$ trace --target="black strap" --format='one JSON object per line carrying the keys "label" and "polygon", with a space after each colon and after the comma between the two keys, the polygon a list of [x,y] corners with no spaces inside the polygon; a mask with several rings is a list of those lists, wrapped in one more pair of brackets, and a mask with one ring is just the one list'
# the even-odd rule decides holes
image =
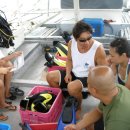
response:
{"label": "black strap", "polygon": [[117,74],[118,78],[118,83],[125,86],[125,83],[121,80],[119,76]]}
{"label": "black strap", "polygon": [[[118,66],[120,65],[116,65],[116,69],[117,73],[118,81],[119,84],[125,85],[125,84],[120,78],[118,74]],[[130,71],[130,64],[128,64],[127,73],[128,75]]]}
{"label": "black strap", "polygon": [[130,64],[128,64],[127,74],[129,74],[130,70]]}

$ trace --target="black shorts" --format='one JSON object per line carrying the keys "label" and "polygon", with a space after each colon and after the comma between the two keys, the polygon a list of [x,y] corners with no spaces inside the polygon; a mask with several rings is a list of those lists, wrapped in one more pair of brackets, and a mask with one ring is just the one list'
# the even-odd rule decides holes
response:
{"label": "black shorts", "polygon": [[[61,88],[67,88],[68,83],[66,83],[64,79],[66,75],[66,71],[64,70],[58,70],[60,71],[61,79],[59,84]],[[76,80],[80,80],[83,87],[87,87],[87,77],[76,77],[72,71],[71,73],[72,77],[72,81]]]}

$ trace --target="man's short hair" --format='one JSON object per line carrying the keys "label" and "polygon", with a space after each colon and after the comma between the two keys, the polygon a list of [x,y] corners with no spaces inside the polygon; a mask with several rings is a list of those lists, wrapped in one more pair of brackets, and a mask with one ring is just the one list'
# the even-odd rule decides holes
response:
{"label": "man's short hair", "polygon": [[74,27],[72,31],[74,38],[76,39],[80,37],[81,33],[85,32],[89,32],[91,35],[93,31],[92,30],[91,26],[81,20],[82,21],[77,22]]}

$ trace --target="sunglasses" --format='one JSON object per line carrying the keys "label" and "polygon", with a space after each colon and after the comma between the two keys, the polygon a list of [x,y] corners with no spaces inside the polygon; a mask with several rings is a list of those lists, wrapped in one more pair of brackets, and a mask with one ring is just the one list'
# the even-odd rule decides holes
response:
{"label": "sunglasses", "polygon": [[85,39],[79,39],[79,42],[84,42],[89,41],[92,37],[91,35],[89,38]]}

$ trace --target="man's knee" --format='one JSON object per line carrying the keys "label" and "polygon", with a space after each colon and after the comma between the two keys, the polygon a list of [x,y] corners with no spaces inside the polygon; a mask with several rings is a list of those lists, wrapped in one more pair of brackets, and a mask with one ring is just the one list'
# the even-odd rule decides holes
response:
{"label": "man's knee", "polygon": [[50,73],[52,72],[48,72],[46,76],[46,79],[48,82],[54,78],[53,74]]}
{"label": "man's knee", "polygon": [[47,82],[54,82],[52,81],[57,82],[59,81],[59,76],[58,71],[53,71],[55,72],[49,72],[47,73],[46,78]]}
{"label": "man's knee", "polygon": [[82,86],[75,84],[77,83],[71,82],[69,83],[67,89],[68,87],[68,91],[70,95],[76,95],[82,92]]}

